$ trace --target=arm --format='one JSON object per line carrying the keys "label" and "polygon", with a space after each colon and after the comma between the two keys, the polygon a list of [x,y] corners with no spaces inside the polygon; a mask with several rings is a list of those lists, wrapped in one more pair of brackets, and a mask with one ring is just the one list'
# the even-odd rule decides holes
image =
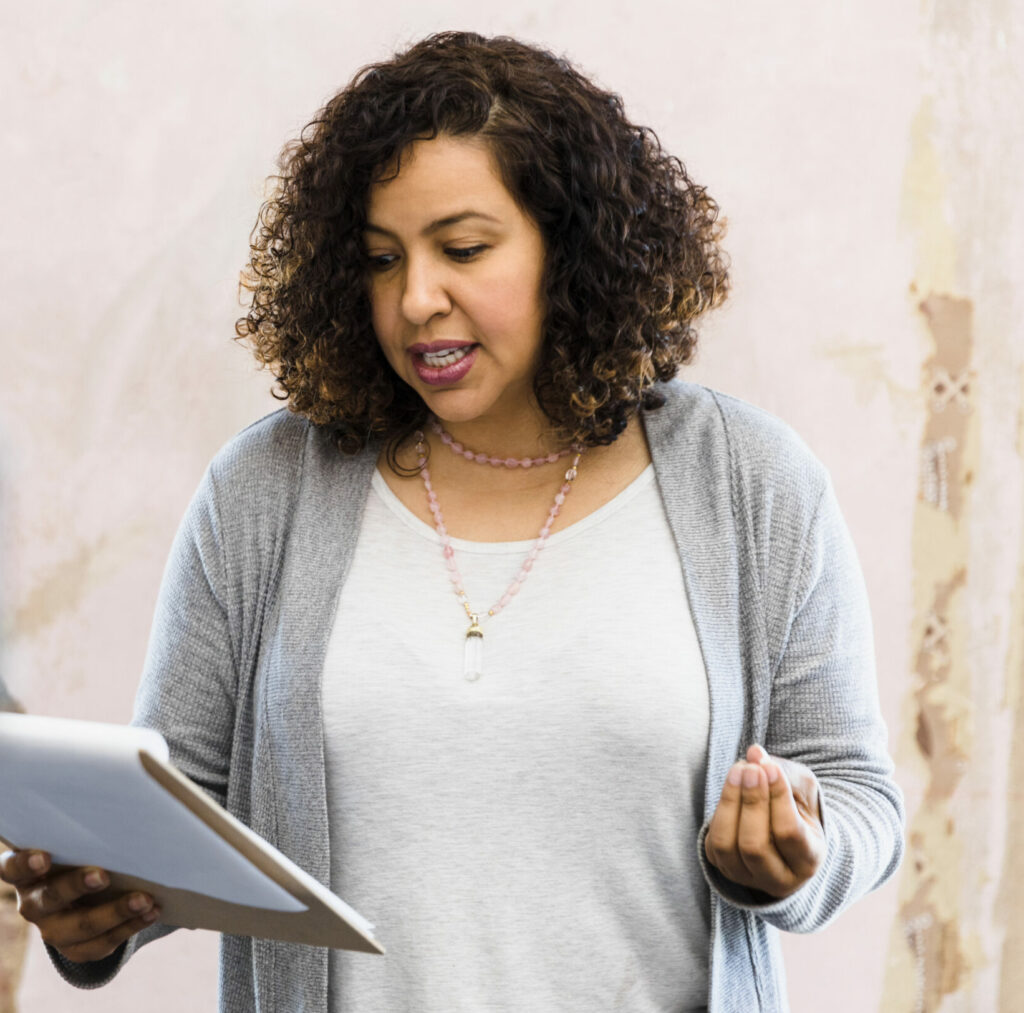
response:
{"label": "arm", "polygon": [[[878,706],[871,626],[865,590],[856,555],[830,486],[826,483],[804,537],[802,558],[791,593],[773,594],[771,571],[766,579],[767,615],[774,665],[765,746],[771,755],[804,767],[815,781],[819,793],[821,845],[812,869],[789,894],[772,888],[759,892],[728,879],[712,865],[705,867],[710,882],[731,904],[753,910],[780,930],[810,931],[823,927],[855,899],[884,882],[897,869],[903,851],[903,808],[901,792],[892,780],[892,762],[887,754],[886,731]],[[768,780],[762,777],[756,791],[768,799]],[[741,798],[736,803],[747,813]]]}
{"label": "arm", "polygon": [[[158,729],[168,741],[172,762],[223,805],[226,798],[229,761],[233,729],[237,670],[228,604],[229,577],[212,471],[208,471],[188,508],[175,538],[159,592],[133,723]],[[111,980],[137,948],[172,931],[167,925],[143,923],[127,907],[129,897],[109,901],[109,918],[130,916],[109,937],[115,946],[104,946],[98,960],[90,956],[97,948],[85,949],[74,934],[48,937],[60,946],[48,945],[49,956],[62,976],[77,987],[95,988]],[[70,879],[67,889],[85,885]]]}

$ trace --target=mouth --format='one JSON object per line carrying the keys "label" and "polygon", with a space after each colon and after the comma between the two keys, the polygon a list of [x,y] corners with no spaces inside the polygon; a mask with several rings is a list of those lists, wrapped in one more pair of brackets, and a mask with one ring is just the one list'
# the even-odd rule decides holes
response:
{"label": "mouth", "polygon": [[426,351],[419,353],[420,360],[426,365],[432,368],[441,368],[456,363],[470,353],[475,346],[471,345],[466,345],[435,351]]}
{"label": "mouth", "polygon": [[435,342],[428,345],[421,344],[410,346],[409,351],[415,371],[421,380],[432,385],[445,385],[454,383],[462,379],[469,371],[475,361],[479,345],[475,343]]}

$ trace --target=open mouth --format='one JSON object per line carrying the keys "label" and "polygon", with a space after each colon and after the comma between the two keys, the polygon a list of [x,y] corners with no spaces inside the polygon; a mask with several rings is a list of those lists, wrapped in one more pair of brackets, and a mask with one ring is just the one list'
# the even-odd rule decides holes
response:
{"label": "open mouth", "polygon": [[456,383],[461,380],[468,374],[476,360],[479,344],[474,343],[447,347],[441,346],[430,350],[411,348],[410,352],[414,368],[421,381],[434,386],[443,386]]}
{"label": "open mouth", "polygon": [[478,345],[467,345],[436,352],[426,352],[420,353],[421,360],[427,367],[438,369],[453,365],[463,359],[475,349]]}

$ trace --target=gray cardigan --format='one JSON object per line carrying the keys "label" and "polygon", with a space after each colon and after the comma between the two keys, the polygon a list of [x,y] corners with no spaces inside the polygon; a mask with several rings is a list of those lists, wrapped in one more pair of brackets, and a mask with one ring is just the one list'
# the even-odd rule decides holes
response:
{"label": "gray cardigan", "polygon": [[[870,620],[862,576],[824,468],[779,420],[734,398],[678,381],[664,386],[667,404],[643,417],[658,483],[675,539],[709,681],[710,713],[704,828],[694,842],[711,891],[710,1013],[784,1012],[788,1007],[776,929],[801,932],[816,930],[895,871],[902,853],[902,796],[894,781],[877,699]],[[173,762],[236,815],[326,885],[330,866],[320,691],[323,660],[338,594],[353,554],[377,453],[347,457],[307,421],[282,409],[241,432],[213,460],[182,522],[164,575],[134,719],[165,734]],[[823,792],[827,854],[816,876],[788,899],[767,903],[725,879],[704,861],[703,837],[729,767],[752,741],[815,770]],[[220,963],[220,1009],[226,1013],[324,1013],[327,1007],[327,950],[225,935]],[[108,982],[137,946],[169,931],[157,925],[105,961],[74,966],[50,951],[63,976],[83,988]]]}

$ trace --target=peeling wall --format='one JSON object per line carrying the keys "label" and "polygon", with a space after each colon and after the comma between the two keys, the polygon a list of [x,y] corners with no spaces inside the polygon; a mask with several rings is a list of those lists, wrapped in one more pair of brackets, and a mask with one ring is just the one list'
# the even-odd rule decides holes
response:
{"label": "peeling wall", "polygon": [[1020,99],[1021,9],[1001,2],[966,4],[938,0],[923,6],[922,102],[912,124],[905,183],[905,214],[915,242],[915,269],[911,295],[929,346],[920,375],[923,413],[919,491],[913,519],[913,620],[909,629],[913,663],[904,711],[908,718],[896,752],[914,789],[908,831],[908,858],[901,872],[899,914],[893,926],[882,1010],[919,1013],[958,1010],[1012,1011],[1020,1008],[1022,925],[1019,884],[1024,874],[1024,792],[1015,784],[1023,755],[1019,744],[1024,624],[1024,441],[1021,437],[1024,351],[1017,286],[1022,260],[1019,177],[1023,130],[1009,115],[1009,102]]}
{"label": "peeling wall", "polygon": [[966,841],[959,831],[950,805],[976,747],[970,666],[966,654],[964,597],[968,586],[968,514],[973,504],[969,490],[978,462],[978,433],[971,399],[973,368],[972,306],[965,300],[931,293],[919,306],[935,349],[923,368],[929,410],[922,440],[920,501],[915,516],[913,546],[915,621],[911,636],[917,646],[914,667],[915,685],[910,698],[914,711],[914,739],[926,771],[925,794],[907,829],[908,851],[901,892],[903,898],[894,949],[899,958],[890,966],[891,994],[913,992],[911,1011],[937,1011],[943,996],[962,990],[971,971],[972,958],[960,924],[960,888]]}

